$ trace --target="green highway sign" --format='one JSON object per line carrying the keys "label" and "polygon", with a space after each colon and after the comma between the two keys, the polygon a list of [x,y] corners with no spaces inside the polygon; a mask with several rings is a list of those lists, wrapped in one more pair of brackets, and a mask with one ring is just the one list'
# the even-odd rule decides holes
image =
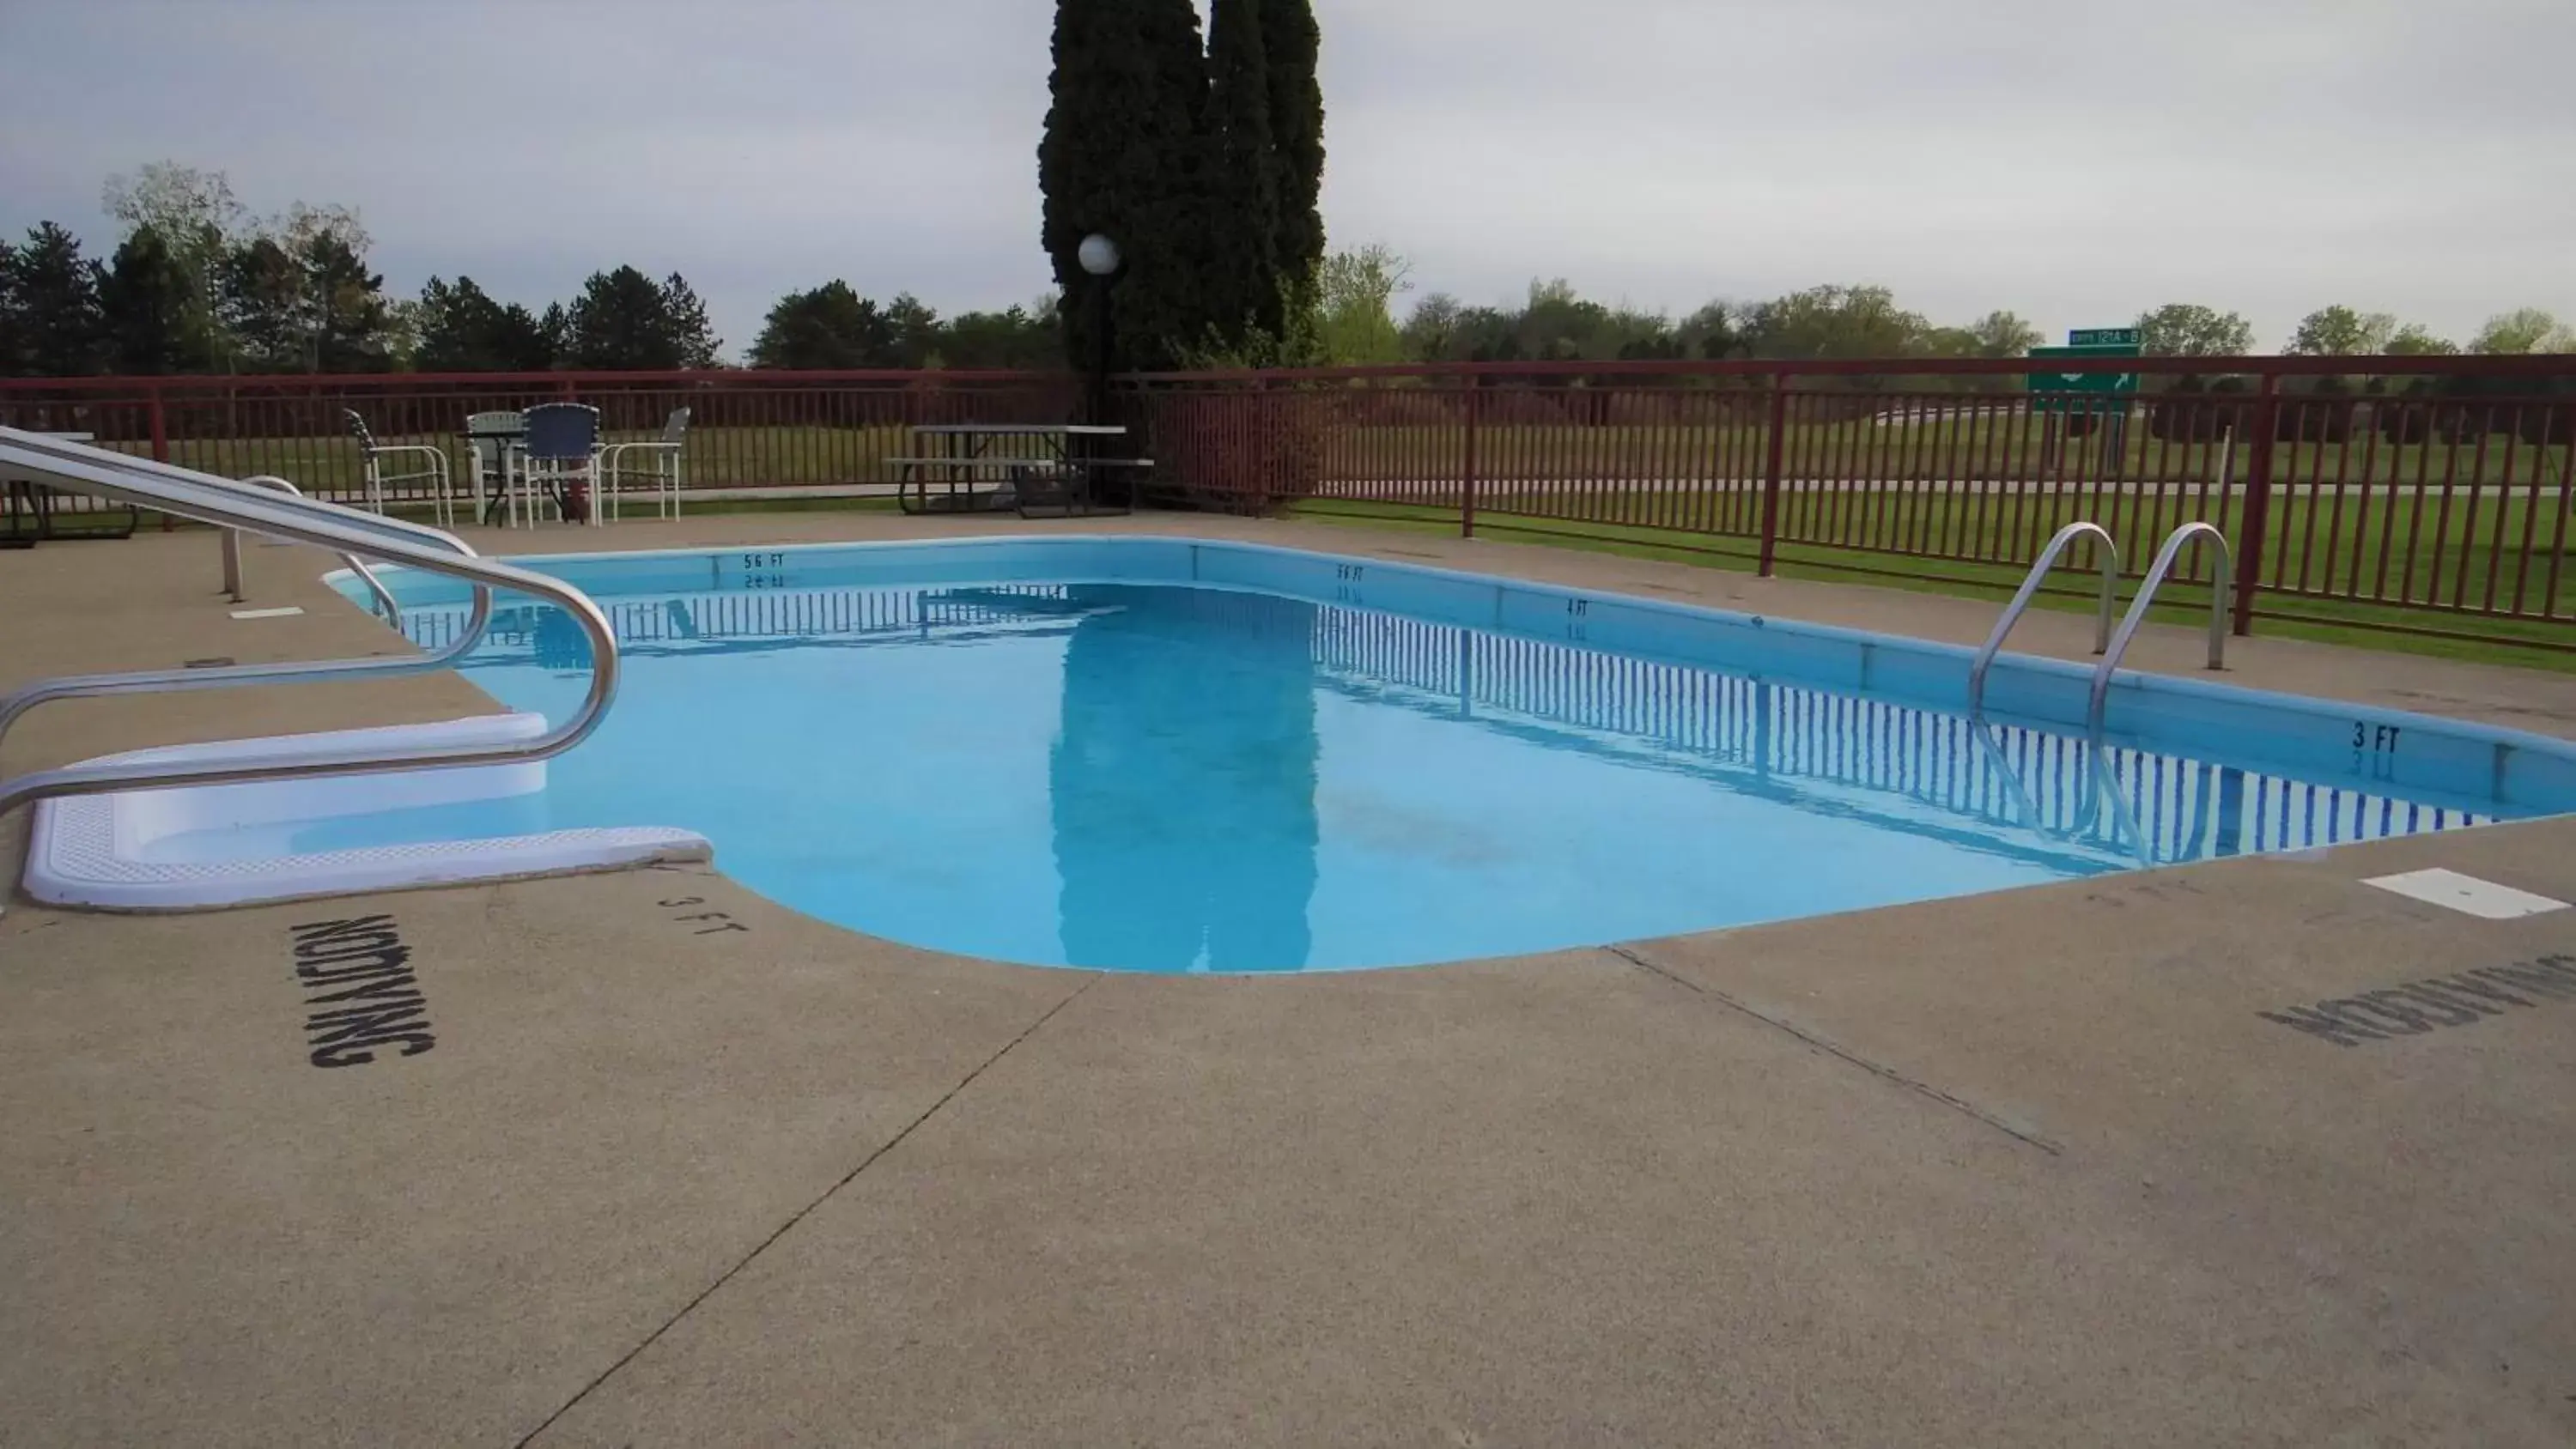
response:
{"label": "green highway sign", "polygon": [[[2101,343],[2082,343],[2059,347],[2033,347],[2028,354],[2035,367],[2026,377],[2026,389],[2033,394],[2070,393],[2109,395],[2133,394],[2137,388],[2137,373],[2102,370],[2036,370],[2052,361],[2136,357],[2140,350],[2136,341]],[[2033,405],[2045,410],[2070,405],[2071,399],[2041,397]],[[2134,338],[2134,329],[2102,329],[2108,331],[2126,331]]]}
{"label": "green highway sign", "polygon": [[2125,346],[2134,353],[2142,343],[2141,329],[2133,327],[2070,329],[2067,342],[2073,346]]}

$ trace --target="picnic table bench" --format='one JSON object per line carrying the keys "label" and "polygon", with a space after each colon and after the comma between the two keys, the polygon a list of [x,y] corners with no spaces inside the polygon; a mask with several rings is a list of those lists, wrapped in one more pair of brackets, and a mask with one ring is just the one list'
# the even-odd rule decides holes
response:
{"label": "picnic table bench", "polygon": [[[110,526],[65,533],[57,527],[54,503],[58,490],[32,480],[11,478],[0,491],[0,548],[30,548],[42,541],[58,539],[131,537],[140,521],[140,510],[129,504],[83,513],[85,517],[109,517]],[[85,445],[94,441],[94,435],[86,431],[41,431],[37,435]]]}
{"label": "picnic table bench", "polygon": [[[897,502],[905,513],[992,511],[1013,507],[1024,517],[1043,516],[1034,510],[1053,510],[1051,517],[1129,512],[1127,504],[1103,510],[1097,503],[1097,480],[1106,471],[1151,469],[1152,459],[1102,456],[1102,445],[1128,435],[1123,426],[1078,424],[968,424],[921,425],[911,429],[920,453],[882,460],[898,469]],[[996,446],[1016,446],[1029,451],[995,453]]]}

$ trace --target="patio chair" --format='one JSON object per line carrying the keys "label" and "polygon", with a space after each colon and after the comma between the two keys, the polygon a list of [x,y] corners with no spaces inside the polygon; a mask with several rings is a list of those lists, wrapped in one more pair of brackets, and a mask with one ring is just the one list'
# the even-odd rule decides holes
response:
{"label": "patio chair", "polygon": [[596,499],[599,470],[599,409],[576,403],[547,403],[525,410],[527,428],[518,475],[519,490],[513,494],[512,523],[516,525],[517,497],[525,496],[531,527],[538,521],[543,503],[554,502],[559,518],[570,521],[600,522]]}
{"label": "patio chair", "polygon": [[[487,521],[481,516],[486,497],[510,497],[512,455],[517,447],[516,436],[524,431],[524,415],[515,409],[471,413],[466,420],[469,470],[468,491],[479,521]],[[487,492],[491,481],[498,479],[498,494]]]}
{"label": "patio chair", "polygon": [[[435,483],[434,502],[441,527],[453,526],[448,459],[443,449],[427,444],[387,445],[377,443],[363,417],[355,409],[344,409],[345,419],[360,449],[366,508],[383,513],[387,486],[428,481]],[[400,468],[425,459],[428,465],[406,472],[386,472],[387,461]]]}
{"label": "patio chair", "polygon": [[612,520],[617,514],[627,479],[643,480],[657,495],[657,517],[675,518],[679,517],[684,440],[691,414],[689,407],[673,409],[659,439],[610,444],[601,450],[601,486]]}

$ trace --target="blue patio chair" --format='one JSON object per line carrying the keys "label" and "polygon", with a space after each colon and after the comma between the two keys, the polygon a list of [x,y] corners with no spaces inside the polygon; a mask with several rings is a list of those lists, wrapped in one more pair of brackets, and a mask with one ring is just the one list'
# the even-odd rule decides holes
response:
{"label": "blue patio chair", "polygon": [[[529,524],[536,524],[543,502],[554,502],[560,519],[600,523],[600,511],[596,505],[600,416],[598,408],[576,403],[548,403],[529,408],[525,411],[526,430],[517,482],[527,501]],[[512,523],[516,525],[518,495],[513,494]]]}
{"label": "blue patio chair", "polygon": [[[366,508],[383,513],[387,486],[430,481],[435,487],[434,502],[440,527],[452,527],[453,518],[448,459],[443,449],[429,445],[385,445],[377,443],[364,419],[355,409],[344,409],[345,419],[360,449]],[[387,460],[395,460],[396,468],[426,459],[426,465],[407,472],[386,472]]]}
{"label": "blue patio chair", "polygon": [[683,407],[672,410],[659,439],[610,444],[601,450],[602,491],[606,494],[611,519],[617,516],[618,503],[630,479],[639,481],[656,492],[658,517],[678,518],[680,511],[679,489],[682,485],[682,462],[685,436],[691,415],[690,408]]}

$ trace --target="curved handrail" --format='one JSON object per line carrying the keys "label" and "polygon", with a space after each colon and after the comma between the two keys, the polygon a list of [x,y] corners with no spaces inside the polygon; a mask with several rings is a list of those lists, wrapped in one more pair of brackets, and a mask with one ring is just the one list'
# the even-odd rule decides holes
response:
{"label": "curved handrail", "polygon": [[[571,615],[591,642],[592,682],[580,708],[562,724],[533,740],[498,745],[440,746],[394,750],[342,747],[299,754],[214,762],[91,764],[39,771],[0,781],[0,816],[22,804],[47,798],[129,789],[212,784],[522,762],[551,757],[573,747],[598,727],[615,695],[620,663],[614,633],[604,613],[581,591],[548,576],[394,535],[435,530],[368,530],[344,526],[333,517],[333,506],[306,500],[246,496],[225,479],[215,488],[183,470],[126,468],[120,454],[94,449],[95,458],[21,446],[23,433],[0,427],[0,457],[56,487],[105,496],[217,526],[239,528],[330,549],[345,550],[486,586],[517,590],[550,600]],[[253,666],[260,674],[236,670],[232,680],[339,677],[385,660],[294,666]],[[398,661],[415,671],[428,666],[418,658]],[[130,692],[131,684],[98,692]]]}
{"label": "curved handrail", "polygon": [[1980,710],[1985,677],[1991,662],[2050,570],[2077,538],[2089,535],[2100,542],[2102,574],[2094,653],[2104,653],[2109,646],[2118,577],[2118,547],[2108,530],[2088,521],[2075,521],[2060,529],[2048,542],[1972,663],[1969,675],[1969,711],[1972,717]]}
{"label": "curved handrail", "polygon": [[2209,522],[2196,520],[2184,523],[2167,536],[2141,582],[2141,586],[2093,676],[2088,704],[2088,718],[2097,730],[2104,715],[2107,691],[2116,667],[2145,618],[2157,588],[2168,577],[2182,549],[2196,537],[2205,536],[2212,540],[2218,553],[2218,567],[2214,573],[2208,638],[2207,669],[2223,669],[2223,654],[2234,570],[2232,550],[2222,530]]}
{"label": "curved handrail", "polygon": [[[180,692],[238,685],[406,675],[449,669],[481,642],[492,613],[491,587],[477,582],[468,619],[453,640],[434,652],[352,660],[170,669],[59,677],[35,682],[0,697],[0,740],[21,716],[42,704],[62,699],[138,693]],[[274,501],[268,493],[246,484],[50,438],[32,449],[20,441],[32,435],[0,427],[0,445],[21,456],[21,467],[40,472],[49,464],[66,464],[81,470],[122,472],[219,507],[226,498],[264,504]],[[445,531],[301,497],[294,507],[327,516],[334,522],[348,519],[389,539],[421,538],[465,558],[477,557],[471,547]],[[162,509],[180,516],[199,517],[174,506]],[[45,455],[41,462],[24,462],[26,452]],[[365,549],[369,540],[359,539],[355,548]],[[95,490],[95,482],[73,484]]]}
{"label": "curved handrail", "polygon": [[[367,587],[378,611],[386,621],[399,627],[401,614],[398,602],[369,565],[353,553],[341,552],[337,556]],[[302,490],[289,480],[277,475],[254,475],[240,481],[248,484],[267,485],[300,498],[305,497]],[[228,530],[227,535],[228,544],[237,544],[238,530]]]}

